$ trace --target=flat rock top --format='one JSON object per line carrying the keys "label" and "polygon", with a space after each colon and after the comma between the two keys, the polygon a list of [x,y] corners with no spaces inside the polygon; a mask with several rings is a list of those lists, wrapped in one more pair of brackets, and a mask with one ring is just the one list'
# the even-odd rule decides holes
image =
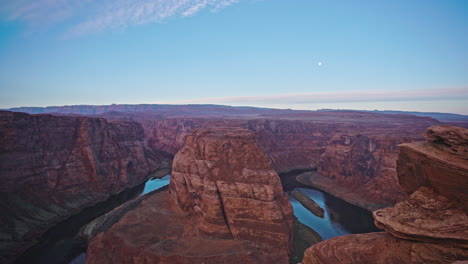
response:
{"label": "flat rock top", "polygon": [[432,143],[419,141],[421,142],[414,142],[401,144],[399,145],[400,151],[405,149],[405,148],[413,150],[427,156],[432,159],[438,160],[450,166],[451,165],[459,168],[464,170],[468,170],[468,161],[459,156],[447,151],[447,148],[440,147]]}
{"label": "flat rock top", "polygon": [[195,136],[203,136],[204,138],[223,139],[254,139],[254,135],[253,131],[247,129],[232,127],[212,127],[214,128],[201,129],[197,129],[194,133]]}
{"label": "flat rock top", "polygon": [[448,152],[459,157],[463,159],[468,160],[468,129],[454,126],[445,125],[443,126],[432,126],[426,129],[425,138],[434,143],[442,146],[446,148]]}
{"label": "flat rock top", "polygon": [[446,125],[440,126],[432,126],[427,129],[425,136],[428,140],[435,141],[441,141],[449,145],[468,145],[468,129],[466,128],[454,126]]}
{"label": "flat rock top", "polygon": [[249,241],[242,240],[222,239],[203,237],[199,236],[198,230],[193,226],[193,220],[192,216],[181,210],[170,197],[167,191],[152,195],[142,201],[142,203],[135,209],[126,214],[120,221],[115,224],[105,233],[99,234],[93,241],[90,247],[91,255],[102,255],[96,251],[104,250],[102,247],[110,244],[121,247],[122,250],[135,251],[143,250],[149,255],[162,256],[207,257],[221,255],[248,255],[258,250],[257,245]]}
{"label": "flat rock top", "polygon": [[436,241],[440,239],[458,243],[462,243],[466,246],[468,242],[468,217],[460,205],[454,202],[426,187],[421,187],[410,196],[408,200],[399,203],[393,207],[378,210],[373,213],[376,225],[397,237],[422,241]]}

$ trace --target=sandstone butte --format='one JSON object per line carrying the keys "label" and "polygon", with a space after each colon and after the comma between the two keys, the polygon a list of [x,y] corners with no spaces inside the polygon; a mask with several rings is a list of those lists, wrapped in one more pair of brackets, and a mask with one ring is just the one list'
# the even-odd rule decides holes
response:
{"label": "sandstone butte", "polygon": [[468,259],[468,219],[467,215],[468,161],[466,154],[466,150],[468,146],[468,129],[450,126],[434,126],[428,128],[425,136],[429,141],[409,143],[400,145],[400,154],[398,158],[398,176],[400,184],[409,193],[409,198],[391,207],[375,211],[373,215],[375,220],[375,224],[386,232],[344,236],[331,239],[317,244],[306,250],[302,264],[353,263],[435,263],[465,263]]}
{"label": "sandstone butte", "polygon": [[183,263],[288,263],[292,249],[294,216],[287,195],[283,192],[279,177],[271,166],[271,162],[257,144],[254,133],[246,129],[234,128],[197,129],[186,138],[186,142],[174,157],[171,180],[169,190],[153,194],[146,198],[134,209],[128,212],[116,223],[106,231],[99,234],[93,238],[88,248],[86,262],[90,264],[121,263],[168,263],[172,264]]}
{"label": "sandstone butte", "polygon": [[143,128],[138,122],[110,121],[100,118],[42,115],[37,115],[0,111],[0,258],[0,263],[10,263],[28,247],[35,243],[48,229],[84,208],[105,200],[111,195],[144,182],[151,176],[166,172],[170,167],[170,160],[160,153],[149,148],[145,141]]}

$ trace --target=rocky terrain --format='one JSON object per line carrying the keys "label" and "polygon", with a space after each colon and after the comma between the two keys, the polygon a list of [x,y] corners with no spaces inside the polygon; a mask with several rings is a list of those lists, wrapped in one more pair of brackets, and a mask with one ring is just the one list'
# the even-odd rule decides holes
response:
{"label": "rocky terrain", "polygon": [[324,209],[319,206],[315,201],[306,195],[304,194],[299,190],[294,190],[291,192],[291,196],[293,197],[300,203],[308,210],[316,216],[319,217],[323,218],[324,216]]}
{"label": "rocky terrain", "polygon": [[1,176],[0,191],[0,263],[10,263],[28,247],[35,243],[51,227],[83,209],[106,199],[111,195],[140,184],[150,177],[166,173],[170,167],[170,161],[165,155],[148,147],[145,141],[143,127],[136,122],[116,121],[110,122],[102,118],[38,115],[0,111],[0,172]]}
{"label": "rocky terrain", "polygon": [[304,181],[308,184],[325,190],[351,203],[370,210],[391,206],[408,197],[398,185],[395,162],[398,154],[397,144],[421,140],[424,131],[428,126],[443,124],[429,117],[421,117],[397,113],[390,114],[349,111],[300,111],[262,108],[207,105],[110,105],[108,106],[73,106],[38,108],[19,108],[15,111],[42,112],[53,112],[61,114],[77,114],[96,115],[113,120],[125,120],[139,122],[143,127],[147,141],[151,147],[174,154],[181,148],[187,135],[199,128],[222,127],[246,128],[255,132],[258,143],[271,160],[274,170],[279,173],[300,169],[313,169],[318,171]]}
{"label": "rocky terrain", "polygon": [[184,145],[175,155],[169,191],[164,191],[148,196],[134,209],[129,212],[108,230],[99,234],[91,241],[87,254],[87,263],[256,263],[288,263],[293,248],[293,227],[294,217],[287,195],[283,192],[279,177],[271,166],[271,162],[257,144],[254,134],[247,129],[218,128],[214,129],[199,129],[188,136]]}
{"label": "rocky terrain", "polygon": [[[403,115],[392,115],[352,112],[318,112],[311,114],[279,115],[253,118],[249,117],[239,118],[173,118],[151,119],[155,116],[141,114],[137,115],[133,114],[126,117],[141,123],[145,130],[148,142],[152,147],[173,153],[180,149],[187,135],[197,128],[221,127],[241,127],[254,131],[259,145],[269,157],[276,172],[281,173],[297,169],[317,169],[319,176],[325,180],[310,179],[315,187],[323,189],[349,202],[371,210],[393,205],[407,197],[398,185],[396,173],[396,161],[398,153],[398,144],[420,140],[424,131],[428,126],[441,123],[433,119]],[[120,114],[118,119],[124,118]]]}
{"label": "rocky terrain", "polygon": [[[170,188],[141,198],[93,223],[85,236],[91,241],[87,257],[88,263],[240,263],[287,263],[292,257],[294,216],[277,174],[297,170],[309,170],[296,178],[300,183],[319,188],[360,207],[374,211],[375,224],[387,232],[332,238],[305,251],[304,263],[445,263],[466,258],[467,216],[467,129],[443,125],[435,119],[401,114],[388,114],[347,111],[329,111],[319,112],[213,106],[165,106],[151,105],[129,106],[112,105],[99,107],[79,106],[27,109],[22,111],[56,112],[61,115],[33,115],[0,111],[0,169],[2,180],[0,187],[0,207],[4,213],[0,215],[0,262],[10,263],[51,227],[82,210],[130,187],[136,186],[150,177],[167,174],[174,154]],[[425,135],[429,142],[421,142],[423,130],[432,125]],[[311,234],[308,240],[319,241]],[[88,118],[74,114],[94,115]],[[297,241],[303,247],[309,242]]]}
{"label": "rocky terrain", "polygon": [[378,210],[373,213],[376,225],[387,232],[356,235],[350,235],[334,238],[317,244],[309,248],[305,253],[303,264],[326,263],[448,263],[468,260],[468,225],[466,192],[468,181],[468,160],[466,154],[468,129],[450,126],[436,126],[427,128],[426,137],[429,141],[402,144],[398,162],[398,178],[401,185],[409,195],[408,199],[398,203],[393,207]]}

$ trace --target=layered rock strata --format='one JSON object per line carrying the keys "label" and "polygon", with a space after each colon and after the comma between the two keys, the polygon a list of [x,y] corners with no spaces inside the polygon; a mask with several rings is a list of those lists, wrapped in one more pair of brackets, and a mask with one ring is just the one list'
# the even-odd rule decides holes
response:
{"label": "layered rock strata", "polygon": [[324,263],[451,263],[460,260],[468,260],[468,222],[466,202],[466,192],[468,176],[468,162],[463,151],[467,146],[468,129],[448,126],[440,126],[427,128],[426,138],[430,141],[404,144],[400,145],[401,151],[398,160],[398,177],[401,185],[410,195],[408,199],[391,207],[375,211],[373,215],[377,226],[387,232],[357,235],[350,235],[331,239],[313,246],[306,251],[302,264]]}
{"label": "layered rock strata", "polygon": [[145,136],[151,147],[174,154],[181,148],[186,137],[197,128],[226,127],[246,128],[255,132],[258,143],[272,161],[273,169],[279,173],[300,169],[318,169],[318,176],[306,180],[314,186],[325,190],[351,203],[370,210],[387,207],[408,198],[398,185],[395,162],[398,154],[397,144],[422,139],[421,135],[428,126],[442,124],[435,119],[401,114],[388,114],[345,111],[318,112],[248,108],[202,105],[171,106],[157,105],[113,105],[111,106],[77,106],[55,107],[43,109],[17,109],[21,111],[47,111],[61,113],[98,114],[108,119],[131,120],[141,123],[145,131]]}
{"label": "layered rock strata", "polygon": [[170,167],[170,161],[161,154],[149,148],[145,141],[143,128],[139,123],[118,121],[110,122],[102,118],[72,117],[45,115],[33,115],[9,112],[0,112],[0,173],[1,177],[0,190],[0,263],[8,263],[12,261],[51,227],[84,208],[105,200],[111,195],[141,183],[152,175],[167,172]]}
{"label": "layered rock strata", "polygon": [[[97,114],[113,119],[133,120],[141,123],[144,127],[147,139],[151,146],[174,154],[181,148],[186,136],[190,134],[194,129],[220,126],[241,127],[255,131],[259,144],[272,161],[274,169],[279,173],[306,168],[313,169],[318,168],[318,177],[312,177],[308,180],[312,185],[326,190],[334,195],[354,204],[370,210],[391,206],[407,197],[398,185],[395,162],[398,154],[397,144],[422,139],[421,135],[428,126],[438,125],[442,123],[432,118],[392,112],[393,114],[348,111],[303,111],[206,105],[110,105],[108,106],[72,106],[37,108],[19,108],[14,110],[39,113],[50,112],[65,114]],[[445,116],[435,114],[435,118]]]}
{"label": "layered rock strata", "polygon": [[187,138],[183,148],[175,155],[169,190],[153,195],[146,199],[135,209],[129,212],[107,231],[99,234],[93,239],[88,249],[87,263],[287,263],[292,250],[294,217],[287,195],[283,192],[278,175],[271,167],[271,162],[256,143],[255,135],[250,130],[227,128],[197,130]]}
{"label": "layered rock strata", "polygon": [[398,168],[398,178],[402,187],[406,192],[411,193],[423,186],[433,189],[439,194],[462,204],[465,211],[468,210],[468,171],[468,158],[466,153],[468,146],[468,129],[450,126],[434,126],[428,128],[425,136],[429,141],[404,144],[400,146],[400,153],[397,164]]}
{"label": "layered rock strata", "polygon": [[[154,147],[172,153],[180,149],[186,137],[194,130],[199,128],[224,127],[245,128],[254,131],[259,145],[269,157],[276,172],[282,173],[298,169],[318,169],[318,173],[324,180],[310,179],[314,186],[326,190],[336,196],[369,210],[373,210],[393,205],[407,197],[406,193],[399,187],[396,172],[396,161],[398,154],[398,144],[422,139],[421,135],[427,127],[441,123],[433,119],[404,115],[392,115],[351,112],[316,112],[310,113],[254,117],[235,117],[159,118],[147,113],[129,114],[125,117],[120,116],[117,118],[128,118],[140,122],[145,129],[148,142]],[[105,117],[116,118],[112,114]]]}

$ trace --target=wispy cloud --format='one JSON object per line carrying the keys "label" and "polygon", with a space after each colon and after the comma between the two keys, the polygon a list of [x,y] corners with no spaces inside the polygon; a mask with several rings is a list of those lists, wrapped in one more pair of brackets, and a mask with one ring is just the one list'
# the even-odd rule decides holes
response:
{"label": "wispy cloud", "polygon": [[179,101],[174,103],[203,103],[256,105],[261,104],[275,105],[293,104],[331,103],[348,102],[374,102],[397,101],[442,100],[457,100],[464,99],[468,100],[468,87],[464,88],[427,89],[413,90],[365,90],[343,91],[318,92],[294,94],[269,95],[255,96],[221,97],[200,99]]}
{"label": "wispy cloud", "polygon": [[73,37],[86,34],[99,32],[110,29],[121,29],[132,25],[162,22],[172,17],[187,17],[192,16],[205,9],[216,12],[231,5],[239,2],[241,0],[102,0],[98,1],[86,0],[3,0],[0,9],[0,14],[4,13],[9,20],[23,21],[31,25],[38,26],[47,26],[55,24],[64,23],[71,24],[64,34],[65,37]]}

